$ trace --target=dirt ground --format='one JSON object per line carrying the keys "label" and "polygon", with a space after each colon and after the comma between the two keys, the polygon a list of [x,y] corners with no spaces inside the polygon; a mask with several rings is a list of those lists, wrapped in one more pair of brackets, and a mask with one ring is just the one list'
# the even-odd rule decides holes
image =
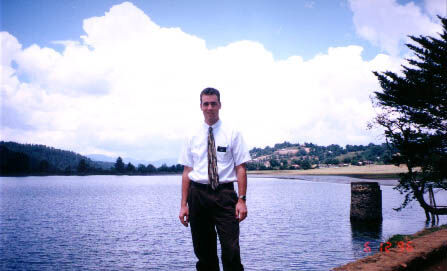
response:
{"label": "dirt ground", "polygon": [[397,248],[393,248],[389,249],[389,252],[381,252],[371,256],[366,257],[356,261],[333,269],[337,271],[372,270],[371,271],[411,270],[432,271],[447,271],[447,229],[443,229],[438,231],[422,236],[412,240],[412,251],[402,251]]}

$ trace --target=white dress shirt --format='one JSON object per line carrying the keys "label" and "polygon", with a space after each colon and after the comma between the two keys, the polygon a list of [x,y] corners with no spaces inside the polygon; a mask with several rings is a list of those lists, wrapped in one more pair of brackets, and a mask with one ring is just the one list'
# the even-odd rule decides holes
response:
{"label": "white dress shirt", "polygon": [[[223,124],[221,120],[212,125],[215,142],[219,183],[224,183],[237,181],[235,167],[250,160],[251,160],[248,148],[243,139],[241,133]],[[200,183],[209,184],[208,175],[208,158],[207,154],[208,142],[208,131],[210,126],[204,123],[195,133],[187,138],[180,155],[178,163],[193,168],[189,175],[190,180]]]}

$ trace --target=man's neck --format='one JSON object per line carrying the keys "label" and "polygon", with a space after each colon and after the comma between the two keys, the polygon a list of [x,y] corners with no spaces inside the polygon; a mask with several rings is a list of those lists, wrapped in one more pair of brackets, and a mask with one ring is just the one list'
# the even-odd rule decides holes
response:
{"label": "man's neck", "polygon": [[219,121],[219,118],[215,120],[208,120],[210,121],[206,120],[205,119],[205,123],[210,126],[214,125],[215,124]]}

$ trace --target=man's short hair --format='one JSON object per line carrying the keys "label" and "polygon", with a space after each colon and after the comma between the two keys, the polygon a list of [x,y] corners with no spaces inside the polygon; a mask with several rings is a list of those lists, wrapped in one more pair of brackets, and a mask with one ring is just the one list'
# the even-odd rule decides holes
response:
{"label": "man's short hair", "polygon": [[216,95],[219,103],[220,105],[220,94],[218,90],[214,88],[206,88],[203,90],[202,91],[200,95],[200,102],[202,105],[202,96],[205,95]]}

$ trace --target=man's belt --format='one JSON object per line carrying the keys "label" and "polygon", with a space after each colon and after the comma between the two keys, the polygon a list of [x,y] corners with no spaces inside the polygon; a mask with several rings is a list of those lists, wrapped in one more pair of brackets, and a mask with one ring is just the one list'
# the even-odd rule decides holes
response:
{"label": "man's belt", "polygon": [[[228,182],[226,183],[219,183],[219,185],[216,190],[234,190],[234,183],[232,182]],[[191,182],[191,186],[196,187],[194,188],[205,189],[211,189],[211,188],[210,184],[204,184],[192,181]]]}

